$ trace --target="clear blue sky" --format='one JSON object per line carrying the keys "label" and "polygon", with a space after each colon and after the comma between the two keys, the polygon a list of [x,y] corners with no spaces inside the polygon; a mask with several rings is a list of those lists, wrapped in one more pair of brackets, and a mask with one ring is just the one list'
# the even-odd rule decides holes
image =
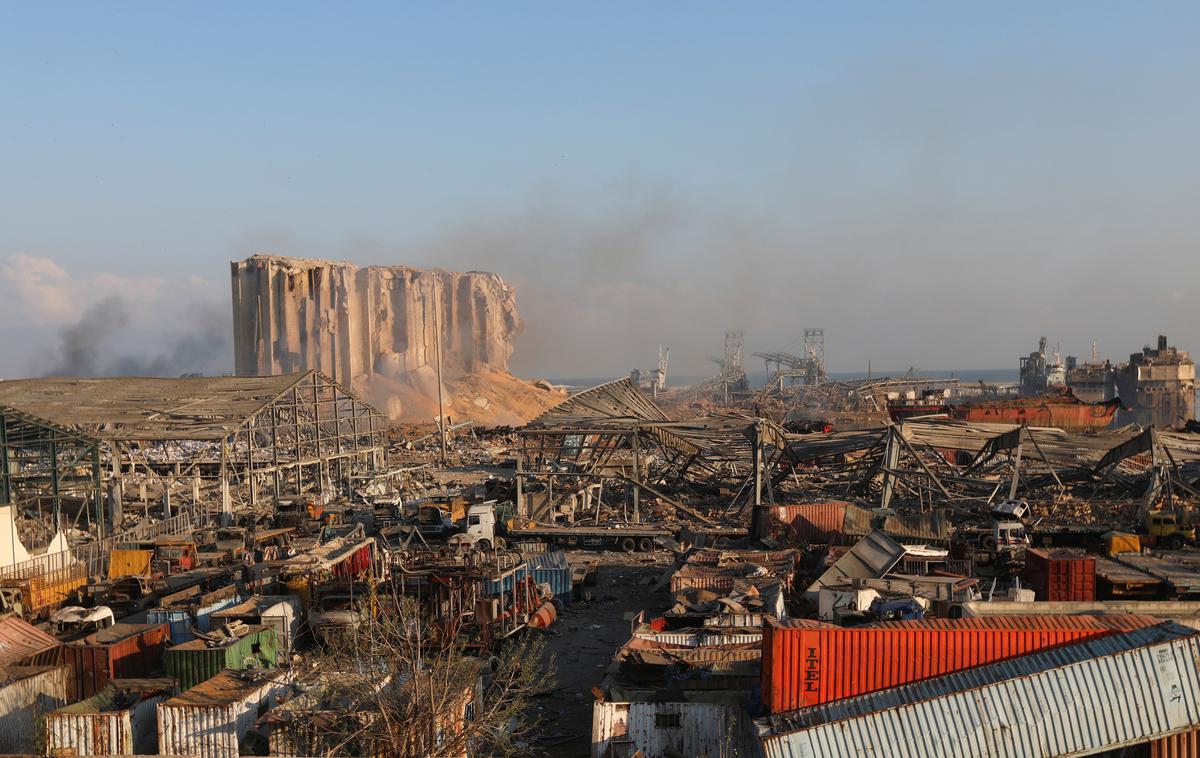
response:
{"label": "clear blue sky", "polygon": [[[749,350],[795,348],[805,325],[826,327],[828,360],[834,369],[1005,366],[1033,348],[1041,333],[1081,356],[1099,338],[1102,353],[1119,358],[1166,331],[1185,349],[1200,350],[1196,285],[1199,268],[1200,3],[680,3],[315,4],[281,3],[10,3],[0,6],[0,214],[1,376],[37,371],[60,329],[77,322],[91,302],[116,294],[128,299],[130,321],[107,345],[114,354],[168,352],[200,322],[213,329],[228,319],[228,260],[260,252],[496,271],[515,284],[527,326],[513,364],[521,374],[614,375],[651,362],[657,342],[668,342],[678,371],[700,373],[727,328],[745,329]],[[199,360],[201,370],[229,369],[232,355],[225,346]]]}

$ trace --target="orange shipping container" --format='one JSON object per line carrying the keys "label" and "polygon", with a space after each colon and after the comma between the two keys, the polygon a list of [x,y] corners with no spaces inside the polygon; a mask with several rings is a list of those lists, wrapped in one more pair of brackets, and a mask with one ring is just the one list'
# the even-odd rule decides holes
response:
{"label": "orange shipping container", "polygon": [[762,700],[770,713],[780,713],[893,687],[1074,642],[1152,625],[1160,621],[1146,616],[1000,616],[964,619],[887,622],[867,627],[844,628],[805,620],[768,620],[764,627],[762,669]]}
{"label": "orange shipping container", "polygon": [[840,500],[816,503],[777,505],[766,508],[764,512],[768,518],[763,530],[764,534],[784,545],[838,544],[842,541],[848,503]]}
{"label": "orange shipping container", "polygon": [[1091,602],[1096,600],[1096,566],[1094,558],[1064,550],[1049,551],[1029,549],[1026,553],[1023,581],[1036,591],[1036,600],[1058,602]]}
{"label": "orange shipping container", "polygon": [[1156,740],[1150,743],[1149,758],[1200,758],[1200,731],[1193,730]]}

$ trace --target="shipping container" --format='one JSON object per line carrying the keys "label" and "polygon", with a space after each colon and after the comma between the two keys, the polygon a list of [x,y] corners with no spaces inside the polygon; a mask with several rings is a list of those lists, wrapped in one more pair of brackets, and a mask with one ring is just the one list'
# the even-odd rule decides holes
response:
{"label": "shipping container", "polygon": [[1200,758],[1200,730],[1194,729],[1166,737],[1160,738],[1149,743],[1150,749],[1148,758]]}
{"label": "shipping container", "polygon": [[39,752],[39,724],[42,714],[56,710],[69,702],[71,674],[68,667],[61,665],[24,667],[15,666],[5,668],[0,675],[0,754],[33,754]]}
{"label": "shipping container", "polygon": [[565,552],[560,549],[526,557],[529,574],[537,584],[548,584],[555,597],[559,599],[564,605],[570,605],[572,598],[573,583],[571,567],[567,560]]}
{"label": "shipping container", "polygon": [[45,656],[51,653],[51,658],[44,663],[51,664],[56,662],[55,657],[60,643],[58,639],[15,616],[0,617],[0,666],[27,665],[41,665]]}
{"label": "shipping container", "polygon": [[219,599],[211,599],[205,596],[198,597],[198,602],[207,604],[196,607],[178,607],[150,609],[147,613],[147,622],[167,624],[169,628],[169,636],[172,644],[178,644],[196,639],[192,629],[194,627],[202,632],[209,632],[212,628],[211,614],[238,604],[242,601],[240,596],[235,595]]}
{"label": "shipping container", "polygon": [[137,755],[151,754],[157,751],[157,705],[176,694],[176,685],[173,679],[139,679],[135,680],[112,680],[99,694],[47,714],[45,718],[45,743],[47,754],[56,758],[75,756]]}
{"label": "shipping container", "polygon": [[689,693],[702,700],[706,694],[718,702],[622,702],[600,701],[593,705],[591,758],[605,758],[610,755],[641,755],[647,758],[673,758],[678,755],[693,758],[731,758],[753,754],[755,740],[751,722],[740,701],[741,695],[732,696],[728,693]]}
{"label": "shipping container", "polygon": [[887,622],[867,627],[844,628],[805,620],[768,620],[764,627],[761,689],[764,706],[773,714],[889,688],[1062,645],[1159,623],[1158,619],[1142,616],[1018,616],[941,620]]}
{"label": "shipping container", "polygon": [[165,624],[136,624],[118,623],[113,626],[67,642],[62,648],[63,659],[72,669],[72,701],[82,700],[99,692],[111,678],[142,678],[150,675],[159,669],[167,639],[167,628]]}
{"label": "shipping container", "polygon": [[214,627],[236,620],[254,626],[261,625],[275,629],[277,645],[282,653],[287,657],[294,648],[301,630],[302,617],[301,604],[298,598],[290,595],[256,595],[238,604],[213,613],[212,620]]}
{"label": "shipping container", "polygon": [[759,734],[766,758],[860,755],[914,758],[935,755],[969,755],[993,758],[1044,758],[1104,754],[1200,727],[1200,637],[1191,629],[1168,623],[1068,645],[916,683],[762,719]]}
{"label": "shipping container", "polygon": [[848,503],[841,501],[825,501],[827,502],[781,505],[772,506],[767,509],[768,522],[765,526],[766,536],[780,543],[804,546],[811,544],[841,544]]}
{"label": "shipping container", "polygon": [[1036,591],[1036,600],[1056,602],[1090,602],[1096,600],[1096,563],[1094,558],[1066,550],[1043,550],[1031,548],[1027,550],[1022,578],[1023,582]]}
{"label": "shipping container", "polygon": [[197,758],[239,758],[241,744],[261,716],[268,712],[279,696],[288,692],[290,679],[287,672],[272,670],[251,676],[229,671],[223,672],[179,695],[158,705],[158,752],[162,755],[193,756]]}
{"label": "shipping container", "polygon": [[198,639],[168,648],[162,660],[167,674],[178,679],[181,690],[186,691],[226,670],[242,670],[253,667],[271,668],[277,665],[277,643],[274,630],[264,625],[249,628],[248,633],[221,646],[211,646],[206,640]]}

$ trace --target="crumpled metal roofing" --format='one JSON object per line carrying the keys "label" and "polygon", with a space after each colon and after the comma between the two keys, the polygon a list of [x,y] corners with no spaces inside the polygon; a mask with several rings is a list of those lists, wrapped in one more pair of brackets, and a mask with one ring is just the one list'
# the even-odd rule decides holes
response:
{"label": "crumpled metal roofing", "polygon": [[628,377],[593,387],[571,396],[531,421],[527,426],[538,428],[607,425],[620,421],[668,421],[669,417],[639,390]]}

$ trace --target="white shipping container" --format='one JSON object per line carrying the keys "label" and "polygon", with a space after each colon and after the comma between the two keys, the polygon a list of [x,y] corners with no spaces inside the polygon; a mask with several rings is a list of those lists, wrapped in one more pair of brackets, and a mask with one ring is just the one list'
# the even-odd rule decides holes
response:
{"label": "white shipping container", "polygon": [[286,672],[271,670],[265,674],[266,678],[255,681],[244,681],[240,676],[243,672],[225,671],[177,696],[158,705],[158,750],[161,755],[192,756],[199,758],[238,758],[240,743],[254,727],[256,721],[274,705],[278,696],[286,692],[290,685],[290,677]]}
{"label": "white shipping container", "polygon": [[104,692],[96,697],[46,715],[46,745],[50,755],[95,756],[149,754],[157,751],[157,705],[169,698],[164,694],[154,695],[141,700],[131,707],[118,710],[85,710],[85,703],[104,696]]}
{"label": "white shipping container", "polygon": [[730,758],[752,754],[754,740],[749,718],[738,703],[686,702],[596,702],[593,708],[592,758],[605,758],[611,746],[620,755],[630,755],[636,750],[647,758],[667,758],[680,755],[692,758]]}
{"label": "white shipping container", "polygon": [[0,754],[30,754],[38,752],[39,723],[43,714],[56,710],[68,702],[68,689],[71,678],[69,666],[44,666],[40,667],[8,667],[0,677]]}

